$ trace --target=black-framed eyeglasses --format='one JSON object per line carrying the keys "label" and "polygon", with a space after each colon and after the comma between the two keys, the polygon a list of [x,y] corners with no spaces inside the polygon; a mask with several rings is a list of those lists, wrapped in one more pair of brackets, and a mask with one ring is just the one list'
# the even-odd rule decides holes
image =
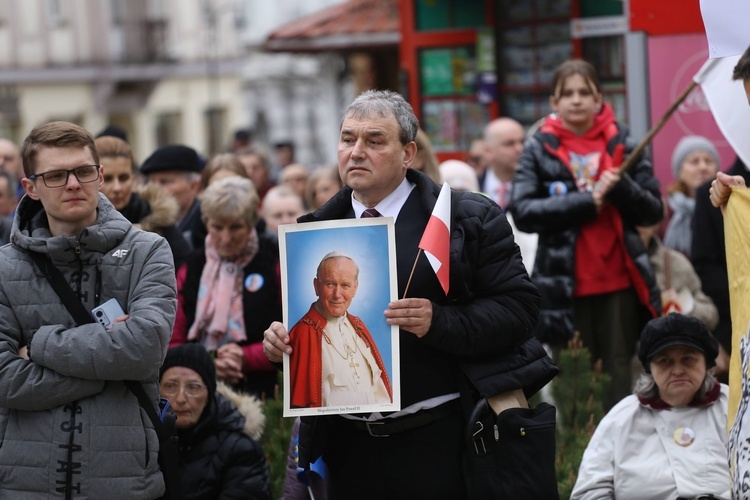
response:
{"label": "black-framed eyeglasses", "polygon": [[53,170],[43,173],[30,175],[28,179],[33,180],[38,178],[42,178],[46,187],[51,188],[57,188],[67,185],[70,173],[74,174],[79,183],[90,183],[96,181],[99,176],[99,170],[102,165],[85,165],[77,167],[71,170]]}

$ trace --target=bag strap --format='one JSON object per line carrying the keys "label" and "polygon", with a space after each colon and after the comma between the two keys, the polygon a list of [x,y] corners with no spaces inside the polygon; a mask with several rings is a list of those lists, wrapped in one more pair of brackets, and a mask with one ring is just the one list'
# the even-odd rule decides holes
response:
{"label": "bag strap", "polygon": [[[31,258],[42,272],[73,318],[78,326],[96,322],[85,308],[58,268],[51,263],[50,259],[36,252],[28,252]],[[172,436],[163,424],[141,383],[131,380],[122,381],[138,400],[140,407],[144,410],[151,421],[160,443],[165,443],[171,440]],[[164,469],[163,474],[168,493],[181,491],[180,476],[177,459],[173,458],[159,465]]]}
{"label": "bag strap", "polygon": [[48,258],[36,252],[29,252],[30,257],[32,258],[42,272],[73,318],[78,325],[93,323],[94,319],[86,310],[70,286],[65,280],[62,274],[58,268],[52,264]]}
{"label": "bag strap", "polygon": [[179,465],[179,452],[176,445],[176,436],[172,436],[161,421],[141,384],[132,380],[123,381],[130,391],[135,395],[139,402],[140,406],[144,409],[154,426],[160,445],[159,463],[165,484],[166,492],[164,499],[170,499],[174,500],[181,499],[182,486]]}

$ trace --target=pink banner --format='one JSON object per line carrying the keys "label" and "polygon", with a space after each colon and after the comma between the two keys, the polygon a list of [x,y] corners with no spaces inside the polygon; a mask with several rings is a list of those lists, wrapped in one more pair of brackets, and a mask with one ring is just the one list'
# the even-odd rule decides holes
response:
{"label": "pink banner", "polygon": [[[649,81],[651,120],[652,127],[658,122],[670,106],[690,83],[697,72],[708,58],[708,45],[704,34],[689,34],[685,35],[653,36],[648,38]],[[720,131],[714,120],[703,93],[698,86],[691,92],[656,136],[652,142],[655,172],[664,190],[673,180],[671,161],[673,151],[678,141],[686,135],[701,135],[712,141],[718,150],[722,161],[721,169],[726,170],[734,161],[736,155]],[[739,102],[738,106],[746,106],[747,102]]]}

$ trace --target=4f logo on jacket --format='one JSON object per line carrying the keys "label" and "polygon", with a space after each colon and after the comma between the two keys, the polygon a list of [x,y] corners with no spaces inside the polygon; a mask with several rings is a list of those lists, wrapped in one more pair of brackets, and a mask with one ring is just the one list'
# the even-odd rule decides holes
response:
{"label": "4f logo on jacket", "polygon": [[129,250],[127,249],[117,249],[112,255],[112,257],[116,257],[121,259],[125,257],[128,254]]}

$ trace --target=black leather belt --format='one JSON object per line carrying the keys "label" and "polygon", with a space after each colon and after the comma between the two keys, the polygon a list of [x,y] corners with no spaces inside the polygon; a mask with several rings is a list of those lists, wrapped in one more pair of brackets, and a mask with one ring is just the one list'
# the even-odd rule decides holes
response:
{"label": "black leather belt", "polygon": [[386,437],[428,425],[438,419],[446,416],[456,411],[455,407],[458,400],[453,400],[431,409],[421,410],[416,413],[395,418],[388,418],[374,421],[370,421],[347,419],[343,419],[348,423],[352,425],[356,429],[367,432],[371,437]]}

